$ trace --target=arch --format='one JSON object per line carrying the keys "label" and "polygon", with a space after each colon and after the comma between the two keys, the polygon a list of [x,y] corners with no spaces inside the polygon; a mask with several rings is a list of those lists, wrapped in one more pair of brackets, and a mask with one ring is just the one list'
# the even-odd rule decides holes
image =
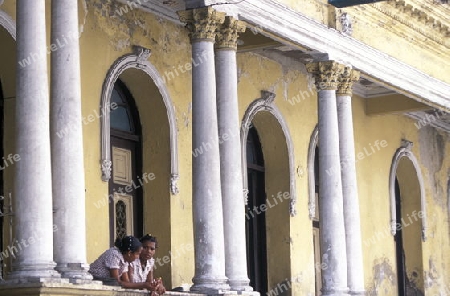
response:
{"label": "arch", "polygon": [[178,154],[177,131],[175,112],[169,95],[164,83],[164,79],[160,75],[154,66],[147,60],[151,53],[150,49],[145,48],[138,46],[133,46],[133,53],[125,55],[116,60],[109,70],[102,87],[101,104],[101,132],[102,141],[101,146],[101,160],[102,180],[106,182],[110,179],[111,175],[110,135],[110,116],[109,111],[111,94],[115,83],[119,76],[127,69],[136,69],[141,70],[147,74],[153,81],[158,89],[163,99],[167,112],[170,131],[171,171],[170,190],[173,195],[179,194],[177,183],[179,178],[178,165]]}
{"label": "arch", "polygon": [[[16,40],[16,24],[14,20],[5,12],[1,10],[0,11],[0,26],[4,27],[14,40]],[[1,6],[1,2],[0,4]]]}
{"label": "arch", "polygon": [[391,219],[390,223],[391,229],[391,233],[394,237],[396,233],[396,194],[395,190],[396,174],[400,161],[403,157],[407,157],[412,163],[415,169],[420,188],[420,199],[422,215],[422,220],[421,233],[422,241],[425,242],[427,237],[426,236],[427,225],[426,220],[426,203],[425,196],[424,183],[421,172],[420,167],[416,158],[411,150],[413,143],[406,140],[402,140],[402,145],[397,150],[393,157],[393,159],[390,171],[389,182],[390,204]]}
{"label": "arch", "polygon": [[307,164],[308,176],[308,186],[309,197],[308,206],[309,218],[312,219],[315,217],[316,206],[315,199],[315,171],[314,164],[315,166],[316,146],[317,148],[319,138],[318,137],[319,130],[318,129],[318,125],[316,125],[312,133],[310,138],[310,142],[308,152],[308,160]]}
{"label": "arch", "polygon": [[296,214],[296,202],[297,202],[295,186],[294,149],[293,144],[288,127],[281,113],[273,103],[276,94],[266,91],[261,91],[261,98],[252,102],[246,111],[242,121],[241,132],[241,151],[243,174],[244,193],[247,201],[248,186],[246,164],[247,166],[246,145],[246,141],[252,120],[259,111],[268,111],[273,115],[281,126],[285,137],[288,152],[289,164],[290,203],[289,210],[290,216],[294,217]]}

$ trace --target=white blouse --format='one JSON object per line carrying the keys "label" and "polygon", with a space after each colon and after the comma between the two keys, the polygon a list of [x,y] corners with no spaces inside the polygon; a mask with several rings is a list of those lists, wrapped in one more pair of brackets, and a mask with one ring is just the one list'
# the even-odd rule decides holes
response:
{"label": "white blouse", "polygon": [[133,269],[132,279],[131,277],[130,281],[134,283],[146,282],[147,278],[148,275],[153,268],[154,266],[154,261],[156,261],[152,258],[148,260],[146,266],[142,266],[140,259],[139,258],[129,264]]}

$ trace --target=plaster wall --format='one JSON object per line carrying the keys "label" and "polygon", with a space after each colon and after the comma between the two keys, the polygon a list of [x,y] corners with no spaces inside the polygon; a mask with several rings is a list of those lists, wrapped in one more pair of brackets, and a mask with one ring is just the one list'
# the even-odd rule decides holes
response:
{"label": "plaster wall", "polygon": [[[192,158],[191,135],[191,71],[184,66],[191,61],[189,39],[185,29],[152,15],[134,9],[118,18],[115,3],[98,1],[80,2],[80,21],[83,31],[80,37],[82,81],[82,111],[84,117],[99,111],[102,85],[108,70],[117,58],[131,52],[131,45],[139,45],[153,49],[149,60],[166,80],[166,86],[176,111],[179,149],[179,195],[170,195],[168,183],[170,176],[168,149],[168,125],[160,95],[151,80],[137,70],[126,71],[121,77],[135,98],[143,127],[143,172],[155,172],[156,179],[144,186],[144,231],[156,235],[161,241],[156,255],[161,258],[171,253],[172,261],[158,269],[169,287],[191,282],[194,269],[193,260],[191,166]],[[428,126],[417,128],[417,122],[400,114],[369,116],[365,115],[365,99],[354,96],[353,103],[356,154],[363,153],[357,164],[366,290],[369,295],[396,295],[395,244],[389,231],[390,205],[388,177],[392,159],[403,138],[415,143],[412,150],[419,161],[425,182],[428,222],[427,241],[422,243],[420,252],[410,256],[422,256],[424,290],[429,296],[448,290],[447,284],[450,280],[448,197],[449,148],[447,135]],[[267,211],[269,290],[286,281],[291,283],[290,295],[314,295],[314,269],[312,224],[308,217],[307,159],[310,136],[317,122],[317,98],[303,67],[286,60],[277,62],[253,53],[238,53],[238,86],[240,119],[253,99],[261,98],[260,90],[268,90],[276,94],[275,102],[289,128],[294,148],[297,196],[297,216],[289,217],[287,201]],[[108,206],[97,203],[108,194],[108,185],[100,179],[100,119],[83,126],[86,184],[86,206],[88,263],[109,247],[109,221]],[[275,119],[269,114],[258,114],[253,121],[260,135],[265,159],[268,163],[266,178],[266,197],[289,190],[289,180],[285,140]],[[5,77],[14,73],[12,45],[2,42],[7,38],[0,34],[1,77],[5,94],[14,93],[14,82]],[[5,101],[5,154],[14,152],[14,133],[13,100]],[[13,170],[5,171],[5,192],[12,186]],[[1,8],[14,14],[13,4],[7,0]],[[439,63],[426,64],[427,71],[432,71]],[[378,149],[374,144],[385,140],[387,145]],[[436,72],[445,80],[445,64],[443,70]]]}
{"label": "plaster wall", "polygon": [[448,37],[450,24],[446,16],[450,10],[447,5],[439,4],[435,1],[419,1],[411,0],[402,2],[392,1],[383,1],[373,4],[358,5],[340,9],[330,5],[324,0],[308,0],[304,1],[282,0],[278,2],[332,29],[342,31],[343,26],[340,20],[341,14],[348,14],[353,32],[349,38],[354,38],[426,73],[433,77],[450,83],[450,76],[446,74],[450,72],[450,64],[449,49],[450,45]]}

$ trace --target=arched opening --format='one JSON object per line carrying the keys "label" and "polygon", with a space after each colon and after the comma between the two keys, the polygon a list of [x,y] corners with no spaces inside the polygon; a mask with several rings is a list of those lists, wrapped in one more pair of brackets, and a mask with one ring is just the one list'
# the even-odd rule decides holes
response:
{"label": "arched opening", "polygon": [[143,206],[142,187],[140,184],[142,181],[142,164],[141,125],[137,108],[133,97],[128,89],[122,81],[117,80],[114,87],[111,97],[110,122],[110,141],[112,168],[112,175],[109,181],[109,194],[113,197],[113,201],[110,205],[110,241],[112,246],[116,238],[121,238],[127,235],[133,235],[139,237],[143,235]]}
{"label": "arched opening", "polygon": [[421,187],[416,169],[413,162],[407,157],[403,157],[399,160],[396,172],[395,193],[396,229],[395,237],[397,268],[398,289],[399,295],[424,295],[424,285],[422,251],[422,220],[423,214],[421,204]]}
{"label": "arched opening", "polygon": [[309,196],[308,209],[310,218],[312,222],[313,238],[314,273],[315,275],[315,295],[321,295],[322,283],[322,258],[320,238],[320,222],[319,209],[320,203],[319,180],[319,154],[318,131],[318,126],[316,126],[311,134],[308,152],[308,174]]}
{"label": "arched opening", "polygon": [[[132,184],[130,190],[135,187],[141,195],[138,205],[137,213],[133,207],[133,215],[140,214],[135,220],[139,227],[133,234],[137,236],[150,233],[158,238],[158,254],[170,254],[174,235],[185,241],[189,241],[189,234],[175,226],[179,221],[171,219],[171,178],[173,170],[172,129],[165,102],[156,81],[144,70],[131,67],[121,71],[114,81],[114,86],[108,101],[103,101],[102,106],[113,106],[115,93],[118,86],[122,85],[122,92],[125,86],[125,95],[132,99],[130,107],[135,108],[134,117],[139,120],[134,124],[140,124],[140,130],[135,128],[134,136],[128,135],[132,138],[140,135],[140,144],[137,146],[141,154],[136,158],[137,162],[136,178]],[[156,266],[158,275],[164,278],[165,285],[171,286],[173,278],[178,275],[172,273],[175,262],[168,263],[157,261]],[[123,131],[114,131],[115,127],[112,122],[115,110],[111,110],[109,115],[110,141],[108,145],[111,156],[113,156],[113,135],[124,135]],[[121,213],[130,211],[126,201],[122,199],[120,205]],[[123,123],[122,118],[129,118],[125,116],[127,109],[118,112],[118,121]],[[111,157],[112,165],[111,176],[110,180],[113,179],[114,169],[114,159]],[[126,154],[119,150],[120,159],[125,159]],[[178,218],[186,224],[186,217]],[[128,131],[132,129],[131,125],[126,127]],[[116,213],[110,212],[111,216]]]}
{"label": "arched opening", "polygon": [[[244,133],[243,143],[247,143],[248,137],[255,149],[256,139],[260,139],[256,147],[260,147],[263,157],[264,173],[252,171],[254,179],[260,173],[259,180],[264,180],[264,184],[259,183],[259,188],[251,189],[259,195],[254,201],[252,212],[255,217],[264,217],[265,233],[258,234],[261,241],[265,235],[265,248],[266,255],[259,263],[267,261],[267,279],[266,283],[255,289],[263,294],[265,284],[268,291],[283,288],[279,292],[291,294],[290,283],[285,281],[291,277],[290,258],[290,218],[293,211],[293,201],[291,197],[291,170],[289,149],[287,137],[280,121],[282,117],[276,117],[271,111],[259,111],[245,115],[244,126],[248,126],[248,133]],[[247,175],[244,181],[250,191],[250,185],[252,181]],[[258,230],[264,233],[264,228]],[[245,145],[246,149],[252,146]],[[264,248],[261,244],[258,249]],[[250,139],[250,131],[253,135]],[[244,165],[247,166],[247,159]],[[247,216],[252,215],[246,212]],[[263,289],[262,292],[256,289]],[[249,151],[245,151],[246,156]],[[244,175],[248,174],[247,170]]]}
{"label": "arched opening", "polygon": [[266,233],[266,220],[265,211],[258,211],[266,202],[265,185],[264,174],[265,176],[264,159],[260,141],[256,128],[253,127],[249,129],[246,146],[247,160],[248,196],[248,200],[246,212],[246,228],[247,264],[250,281],[250,285],[264,296],[267,292],[267,256]]}

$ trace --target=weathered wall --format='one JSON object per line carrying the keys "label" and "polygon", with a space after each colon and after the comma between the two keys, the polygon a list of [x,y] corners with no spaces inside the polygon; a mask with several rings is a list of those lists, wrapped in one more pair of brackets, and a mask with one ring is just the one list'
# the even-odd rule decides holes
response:
{"label": "weathered wall", "polygon": [[450,59],[449,54],[450,42],[448,37],[450,33],[448,17],[450,11],[449,7],[432,0],[424,1],[413,0],[401,1],[384,1],[373,4],[358,5],[340,9],[327,4],[327,0],[309,0],[305,1],[281,0],[280,2],[312,19],[329,27],[341,31],[342,25],[339,17],[345,12],[350,19],[353,31],[352,37],[426,73],[434,77],[450,83],[450,76],[445,74],[450,72]]}
{"label": "weathered wall", "polygon": [[[190,111],[190,78],[187,73],[183,73],[177,67],[190,61],[190,52],[179,48],[189,48],[189,40],[183,29],[159,18],[134,10],[124,13],[119,6],[99,1],[87,2],[87,17],[84,25],[85,31],[81,39],[82,73],[83,97],[91,99],[84,100],[83,111],[88,113],[98,109],[102,85],[108,70],[116,59],[125,54],[130,53],[132,44],[152,49],[150,61],[165,80],[167,89],[176,110],[179,147],[184,153],[179,155],[179,170],[181,178],[179,182],[180,193],[172,197],[169,192],[170,169],[169,130],[167,114],[161,95],[151,79],[140,70],[126,70],[120,77],[129,88],[137,103],[143,129],[143,172],[155,173],[155,180],[144,185],[144,232],[153,234],[158,237],[160,244],[157,255],[160,259],[156,273],[163,276],[168,287],[175,286],[191,281],[193,270],[193,254],[191,204],[191,179],[186,177],[191,175],[191,156]],[[100,155],[100,122],[94,122],[91,127],[85,129],[85,159],[87,187],[87,221],[102,221],[103,225],[88,233],[88,262],[94,260],[108,245],[108,207],[97,208],[92,205],[107,193],[107,183],[101,182],[99,165]],[[167,256],[172,256],[172,261],[166,264]]]}
{"label": "weathered wall", "polygon": [[[169,194],[168,182],[170,175],[168,148],[168,123],[161,97],[152,81],[137,70],[127,71],[121,77],[135,98],[143,127],[143,172],[155,172],[156,179],[144,186],[145,231],[156,235],[161,243],[156,256],[161,258],[172,253],[172,261],[158,270],[169,287],[191,282],[194,270],[193,260],[191,166],[192,157],[191,136],[191,71],[183,67],[190,62],[190,43],[185,29],[154,16],[135,10],[118,16],[118,8],[107,1],[80,2],[82,77],[83,117],[99,110],[102,85],[108,70],[117,58],[132,51],[130,45],[139,45],[153,49],[149,60],[166,79],[166,86],[176,111],[179,149],[180,193],[174,196]],[[356,152],[365,155],[357,164],[365,277],[365,285],[369,295],[396,295],[395,243],[389,231],[390,211],[389,185],[388,180],[393,155],[403,139],[415,142],[412,151],[419,161],[425,183],[428,223],[427,241],[421,244],[421,253],[411,253],[411,257],[422,258],[423,274],[423,288],[427,294],[433,295],[446,290],[445,286],[450,280],[448,248],[449,242],[448,207],[448,176],[450,164],[446,157],[449,152],[447,135],[428,126],[418,128],[415,121],[398,114],[367,116],[364,111],[365,99],[355,97],[353,101]],[[268,210],[267,219],[269,262],[269,289],[286,280],[293,282],[291,295],[314,295],[314,266],[312,232],[312,224],[308,217],[307,152],[311,134],[317,122],[317,99],[303,66],[286,59],[277,62],[253,53],[238,53],[239,103],[240,119],[253,100],[261,97],[260,90],[269,90],[276,94],[275,102],[289,128],[294,148],[297,196],[297,215],[289,218],[288,201]],[[109,246],[109,227],[108,206],[96,206],[108,193],[107,183],[100,181],[100,121],[97,120],[83,127],[85,155],[87,238],[88,262],[92,261]],[[281,129],[275,119],[268,114],[258,114],[254,123],[261,136],[264,156],[267,162],[266,193],[268,197],[289,190],[289,173],[287,165],[287,151]],[[8,81],[7,75],[14,77],[12,44],[5,43],[4,30],[0,29],[0,58],[1,62],[0,75],[6,96],[14,92],[13,81]],[[399,56],[414,65],[445,80],[446,66],[437,55],[422,53],[430,62],[422,64],[412,49],[411,55],[398,52]],[[6,102],[5,121],[5,154],[14,153],[13,140],[13,99]],[[400,44],[408,49],[408,43],[387,42],[380,34],[367,31],[364,36],[375,36],[371,42],[390,47],[385,51],[392,50]],[[315,19],[326,20],[321,2],[306,2],[302,9],[316,13]],[[6,171],[5,191],[12,186],[12,170]],[[7,2],[1,8],[14,15],[13,2]],[[374,145],[386,140],[387,146],[379,149]]]}

